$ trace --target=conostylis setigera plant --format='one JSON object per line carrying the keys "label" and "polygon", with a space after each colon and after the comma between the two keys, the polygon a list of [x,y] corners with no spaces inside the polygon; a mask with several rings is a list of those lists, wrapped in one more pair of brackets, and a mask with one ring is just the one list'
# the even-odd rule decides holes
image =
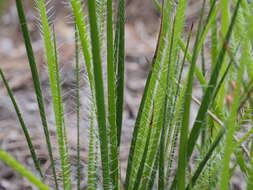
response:
{"label": "conostylis setigera plant", "polygon": [[[146,190],[157,189],[161,190],[172,189],[185,190],[202,188],[227,190],[231,184],[233,175],[237,172],[236,167],[243,174],[248,190],[253,189],[253,172],[252,109],[253,103],[251,94],[253,87],[253,3],[246,0],[201,0],[202,5],[199,15],[199,20],[191,24],[190,29],[185,29],[188,0],[161,0],[153,0],[154,4],[161,15],[161,20],[159,36],[134,127],[129,154],[126,176],[121,175],[119,154],[123,121],[125,57],[125,0],[114,1],[110,0],[69,0],[74,22],[76,51],[75,50],[76,89],[75,93],[77,133],[77,154],[76,189],[81,190],[81,169],[80,134],[80,101],[82,97],[80,89],[80,70],[82,57],[86,70],[91,94],[89,122],[89,134],[87,178],[87,189],[94,190],[99,188],[98,179],[100,169],[102,173],[102,187],[106,190]],[[26,49],[42,124],[54,181],[54,186],[43,181],[45,175],[41,169],[31,136],[16,102],[14,94],[10,88],[3,72],[0,67],[0,74],[4,85],[13,104],[26,139],[38,175],[33,176],[30,172],[7,153],[0,148],[0,159],[25,177],[39,189],[57,189],[72,190],[74,183],[71,176],[71,164],[68,152],[68,136],[60,83],[59,65],[56,39],[57,35],[49,22],[46,0],[35,0],[40,18],[40,27],[44,45],[45,58],[48,68],[61,170],[61,180],[56,171],[56,164],[53,156],[51,138],[48,131],[47,116],[36,62],[28,29],[22,0],[15,0]],[[199,101],[193,94],[195,83],[200,83],[203,96]],[[194,102],[199,106],[196,118],[191,117],[191,106]],[[234,83],[233,102],[227,102],[227,95],[231,96],[230,82]],[[248,125],[247,131],[242,136],[238,136],[239,128]],[[106,64],[106,84],[103,78],[103,60]],[[101,59],[104,51],[107,59]],[[187,72],[187,76],[183,76],[183,70]],[[208,52],[205,47],[209,43]],[[193,126],[189,123],[193,118]],[[87,5],[87,10],[82,6]],[[211,58],[206,58],[207,53]]]}

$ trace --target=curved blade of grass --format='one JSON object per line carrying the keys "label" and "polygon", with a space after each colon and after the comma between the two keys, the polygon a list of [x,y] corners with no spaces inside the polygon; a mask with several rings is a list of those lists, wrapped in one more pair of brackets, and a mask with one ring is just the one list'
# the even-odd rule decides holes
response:
{"label": "curved blade of grass", "polygon": [[100,50],[100,40],[99,35],[97,18],[96,11],[96,2],[93,0],[88,0],[88,7],[90,26],[90,30],[92,49],[93,63],[93,68],[95,84],[95,89],[97,114],[97,118],[99,131],[99,135],[101,154],[102,167],[103,175],[103,185],[105,190],[107,190],[111,189],[110,166],[109,159],[108,142],[106,124],[106,116],[104,98],[104,89],[102,73],[102,64]]}
{"label": "curved blade of grass", "polygon": [[16,4],[19,17],[20,24],[24,39],[28,58],[31,71],[37,100],[38,105],[42,124],[46,140],[49,157],[51,163],[52,171],[54,179],[55,186],[57,190],[59,189],[57,179],[55,167],[55,163],[53,158],[52,147],[51,143],[50,138],[45,110],[43,98],[39,76],[37,68],[36,63],[32,46],[28,29],[25,15],[23,5],[21,0],[16,0]]}
{"label": "curved blade of grass", "polygon": [[213,71],[211,75],[211,78],[209,82],[208,86],[206,90],[199,110],[194,124],[190,134],[188,148],[187,147],[188,155],[188,159],[190,158],[199,135],[202,124],[203,119],[204,119],[209,107],[213,101],[213,97],[215,86],[216,88],[218,78],[220,71],[220,69],[223,63],[223,60],[225,56],[227,45],[229,42],[232,32],[236,18],[238,10],[241,0],[238,0],[238,3],[234,11],[232,19],[230,24],[229,29],[222,47],[219,53],[219,58],[218,56],[217,62]]}
{"label": "curved blade of grass", "polygon": [[125,0],[119,0],[118,10],[117,8],[118,13],[117,18],[118,18],[116,27],[115,40],[115,51],[114,49],[115,56],[114,63],[115,61],[116,77],[116,119],[118,138],[117,143],[118,141],[118,146],[120,145],[121,137],[122,120],[123,114],[124,95],[125,67]]}
{"label": "curved blade of grass", "polygon": [[79,37],[81,43],[82,51],[84,58],[87,71],[88,77],[90,84],[91,92],[93,97],[95,97],[94,86],[94,80],[93,71],[92,60],[90,43],[88,35],[87,30],[85,23],[84,14],[82,9],[82,5],[80,0],[71,0],[71,3],[73,14],[78,31]]}
{"label": "curved blade of grass", "polygon": [[63,109],[61,91],[60,87],[58,62],[57,58],[55,42],[55,38],[52,39],[50,26],[49,25],[47,14],[45,2],[44,0],[38,0],[36,1],[40,16],[41,22],[42,36],[44,41],[44,45],[46,57],[47,65],[48,63],[49,77],[50,85],[53,103],[54,112],[57,131],[57,136],[59,151],[60,155],[64,190],[68,190],[72,189],[70,173],[70,167],[68,157],[65,127],[63,113]]}
{"label": "curved blade of grass", "polygon": [[47,186],[41,181],[37,178],[19,163],[10,155],[6,152],[4,150],[0,149],[0,159],[2,160],[8,165],[17,171],[24,177],[27,179],[39,189],[42,190],[49,190],[51,189]]}
{"label": "curved blade of grass", "polygon": [[208,161],[211,157],[214,151],[219,144],[225,133],[225,128],[221,128],[219,132],[215,139],[211,145],[203,160],[199,163],[198,167],[194,173],[193,177],[191,179],[190,184],[188,184],[186,190],[191,190],[189,189],[193,188],[196,183],[196,182],[201,174],[201,173],[206,165]]}
{"label": "curved blade of grass", "polygon": [[7,81],[1,68],[0,69],[0,75],[2,79],[4,85],[6,89],[14,107],[16,113],[20,124],[23,131],[28,145],[29,151],[30,151],[33,162],[36,169],[42,178],[43,176],[42,171],[39,163],[37,155],[35,151],[34,144],[33,146],[32,140],[27,127],[26,126],[25,121],[24,123],[23,117],[21,113],[17,103],[16,102],[14,95],[10,87],[9,86]]}

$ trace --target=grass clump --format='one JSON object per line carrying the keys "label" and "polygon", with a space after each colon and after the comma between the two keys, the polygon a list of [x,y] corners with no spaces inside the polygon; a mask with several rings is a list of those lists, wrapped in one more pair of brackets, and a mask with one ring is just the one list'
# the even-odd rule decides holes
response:
{"label": "grass clump", "polygon": [[[76,72],[77,146],[77,189],[81,189],[81,183],[80,150],[80,108],[80,62],[79,53],[82,53],[87,73],[91,95],[90,110],[88,173],[87,187],[91,190],[98,188],[98,171],[101,166],[103,189],[108,190],[149,190],[153,188],[161,190],[170,189],[186,190],[204,188],[225,190],[230,188],[232,176],[238,171],[243,174],[248,190],[252,189],[253,183],[252,136],[252,99],[251,94],[253,86],[253,35],[252,28],[253,4],[246,0],[203,0],[199,21],[192,24],[190,30],[184,30],[188,0],[175,0],[152,1],[161,13],[161,20],[160,31],[156,49],[146,83],[135,124],[129,154],[126,176],[121,176],[119,155],[121,136],[124,98],[125,40],[125,0],[120,0],[115,3],[117,10],[113,10],[114,4],[113,0],[88,0],[86,9],[80,0],[69,0],[73,16],[75,31],[76,52],[75,61]],[[50,83],[60,159],[62,180],[58,180],[55,168],[55,161],[53,156],[41,86],[23,7],[21,0],[16,0],[20,23],[25,43],[46,142],[56,189],[62,187],[66,190],[73,190],[73,182],[71,176],[71,168],[68,151],[68,144],[60,81],[56,34],[48,19],[46,2],[42,0],[37,0],[36,3],[40,17],[41,28]],[[26,138],[36,168],[39,175],[35,177],[3,150],[0,148],[0,158],[41,189],[49,189],[42,180],[44,175],[38,163],[36,151],[12,91],[9,87],[2,70],[0,70],[2,79],[14,106]],[[195,81],[199,83],[202,87],[203,96],[201,100],[196,99],[193,94]],[[194,102],[200,105],[191,127],[191,105]],[[102,52],[106,52],[106,69],[107,77],[106,84],[103,79]],[[230,83],[235,83],[232,102],[227,101],[227,97],[231,95]],[[247,131],[242,137],[238,137],[239,129],[247,125]],[[208,51],[204,48],[210,38],[210,47]],[[186,78],[182,74],[184,69],[188,72]],[[204,54],[209,54],[211,59],[207,60]],[[85,10],[87,10],[88,21],[85,18]],[[103,87],[107,86],[107,95]],[[187,36],[186,42],[182,39]],[[191,41],[194,47],[190,48]]]}

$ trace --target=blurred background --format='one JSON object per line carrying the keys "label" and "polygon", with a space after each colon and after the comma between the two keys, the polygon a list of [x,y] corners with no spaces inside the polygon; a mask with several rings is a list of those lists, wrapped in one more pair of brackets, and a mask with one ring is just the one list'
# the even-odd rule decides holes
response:
{"label": "blurred background", "polygon": [[[131,134],[135,119],[150,63],[156,46],[156,42],[159,30],[160,18],[160,14],[150,0],[127,0],[126,13],[126,77],[125,110],[122,143],[121,153],[122,167],[122,173],[124,173],[126,167],[128,150],[130,145]],[[37,150],[42,167],[48,174],[48,180],[50,180],[50,165],[47,156],[47,152],[39,118],[38,110],[33,88],[31,76],[21,32],[19,26],[17,13],[15,4],[15,0],[0,0],[0,65],[7,77],[10,85],[17,99]],[[74,55],[74,32],[69,10],[68,6],[64,0],[51,0],[50,5],[53,11],[49,13],[52,17],[57,37],[57,43],[59,48],[62,83],[64,94],[64,101],[66,108],[66,115],[68,123],[68,138],[70,145],[71,162],[73,162],[73,170],[75,165],[76,128],[73,122],[75,115],[73,99],[74,81],[74,69],[73,65]],[[1,81],[0,86],[0,147],[7,151],[32,171],[34,170],[29,151],[12,105]],[[47,105],[47,110],[50,127],[50,131],[54,145],[56,145],[55,128],[53,125],[53,118],[52,114],[47,70],[43,55],[43,44],[40,34],[39,27],[35,5],[33,0],[26,0],[25,3],[26,14],[30,31],[37,62],[39,68],[45,101]],[[34,189],[30,184],[11,169],[0,162],[0,190],[23,190]],[[81,127],[82,133],[82,138],[81,143],[83,167],[86,168],[87,148],[87,142],[83,136],[87,136],[87,122],[85,118],[85,114],[87,105],[87,90],[84,79],[82,83],[82,92],[81,96],[83,119]],[[189,1],[186,29],[189,23],[194,22],[198,17],[199,1]],[[57,147],[54,146],[56,157],[57,159]],[[85,189],[85,181],[81,186]],[[85,179],[85,172],[82,174]]]}

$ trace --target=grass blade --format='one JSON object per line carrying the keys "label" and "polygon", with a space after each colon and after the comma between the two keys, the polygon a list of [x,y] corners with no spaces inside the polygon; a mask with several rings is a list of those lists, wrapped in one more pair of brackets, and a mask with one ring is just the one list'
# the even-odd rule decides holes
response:
{"label": "grass blade", "polygon": [[93,70],[92,61],[91,50],[90,43],[87,30],[85,23],[84,14],[82,9],[82,5],[80,0],[71,0],[71,5],[74,17],[75,22],[78,30],[79,38],[81,43],[82,51],[84,58],[86,67],[91,90],[92,96],[94,100],[92,101],[95,101],[94,82]]}
{"label": "grass blade", "polygon": [[115,58],[114,63],[115,61],[116,77],[116,119],[118,138],[118,145],[120,145],[121,137],[122,120],[123,114],[124,93],[125,71],[125,0],[119,0],[117,21],[115,39]]}
{"label": "grass blade", "polygon": [[37,69],[36,63],[32,46],[28,29],[25,15],[23,5],[21,0],[16,0],[16,4],[19,17],[19,20],[25,43],[28,58],[31,71],[37,100],[38,105],[42,124],[43,126],[44,133],[46,140],[49,157],[51,163],[52,171],[54,179],[55,187],[58,190],[58,184],[56,174],[55,164],[52,151],[52,147],[49,133],[47,121],[43,99],[39,76]]}
{"label": "grass blade", "polygon": [[89,143],[89,148],[88,165],[88,180],[87,189],[90,190],[96,190],[97,188],[97,182],[96,167],[97,169],[96,162],[97,164],[96,160],[95,145],[95,139],[94,122],[94,117],[95,115],[94,108],[91,113],[90,120],[90,129],[89,134],[90,132]]}
{"label": "grass blade", "polygon": [[3,81],[3,83],[6,89],[11,100],[18,118],[20,124],[25,136],[29,149],[30,153],[33,160],[34,165],[36,169],[40,175],[42,178],[43,176],[42,171],[39,163],[38,158],[35,151],[34,145],[33,145],[31,137],[25,123],[23,119],[23,117],[21,113],[12,91],[9,86],[7,81],[1,68],[0,69],[0,75]]}
{"label": "grass blade", "polygon": [[99,35],[97,18],[96,11],[96,2],[93,0],[88,0],[88,7],[90,26],[91,41],[92,47],[93,64],[93,68],[95,84],[96,105],[97,111],[97,117],[99,132],[99,136],[101,151],[102,168],[103,174],[103,185],[105,190],[109,190],[111,185],[110,170],[109,163],[109,159],[108,142],[106,124],[106,116],[104,98],[104,90],[102,72],[102,64],[100,50],[100,40]]}
{"label": "grass blade", "polygon": [[44,42],[45,54],[49,72],[49,78],[53,104],[57,133],[58,146],[60,155],[61,164],[63,180],[63,185],[65,190],[69,190],[72,189],[71,179],[70,174],[70,168],[67,148],[65,123],[64,123],[62,99],[61,93],[59,71],[55,41],[55,37],[51,35],[51,30],[47,16],[46,5],[44,0],[37,0],[37,6],[40,14],[42,34]]}
{"label": "grass blade", "polygon": [[0,149],[0,159],[2,160],[11,167],[17,171],[24,177],[27,179],[37,187],[38,189],[43,190],[49,190],[51,189],[47,186],[41,181],[37,178],[25,168],[19,163],[10,155],[4,151],[5,150]]}
{"label": "grass blade", "polygon": [[81,172],[80,147],[80,71],[79,54],[78,36],[77,29],[75,25],[75,73],[76,77],[75,86],[76,90],[75,94],[76,112],[76,117],[77,139],[77,189],[80,190],[81,188]]}
{"label": "grass blade", "polygon": [[179,148],[178,169],[177,173],[178,175],[178,189],[181,190],[185,190],[186,180],[187,159],[188,137],[190,116],[190,112],[192,95],[193,84],[195,67],[196,66],[197,58],[198,41],[200,37],[202,22],[206,0],[203,1],[201,16],[201,19],[200,19],[195,42],[194,51],[191,63],[190,69],[188,73],[187,80],[187,84],[184,96],[183,108],[182,123],[180,131]]}
{"label": "grass blade", "polygon": [[149,128],[148,137],[146,141],[145,148],[142,158],[141,163],[139,167],[136,179],[134,185],[133,190],[139,190],[139,186],[141,185],[141,179],[143,176],[143,172],[145,165],[145,161],[147,157],[148,149],[150,141],[151,134],[153,123],[153,113],[152,116]]}
{"label": "grass blade", "polygon": [[189,190],[194,187],[195,184],[197,180],[207,163],[210,158],[211,158],[212,154],[217,146],[218,146],[225,133],[225,129],[223,127],[219,132],[209,149],[204,158],[201,162],[200,162],[198,167],[194,173],[193,177],[191,178],[190,185],[189,183],[186,189],[187,190]]}
{"label": "grass blade", "polygon": [[[117,127],[116,123],[117,117],[116,107],[116,88],[115,71],[114,52],[113,31],[113,1],[111,0],[107,0],[107,76],[108,98],[108,118],[109,122],[110,140],[110,147],[111,173],[113,189],[117,190],[119,187],[119,157],[118,159],[119,152],[118,145],[120,144],[117,131]],[[122,97],[117,97],[120,98]]]}

